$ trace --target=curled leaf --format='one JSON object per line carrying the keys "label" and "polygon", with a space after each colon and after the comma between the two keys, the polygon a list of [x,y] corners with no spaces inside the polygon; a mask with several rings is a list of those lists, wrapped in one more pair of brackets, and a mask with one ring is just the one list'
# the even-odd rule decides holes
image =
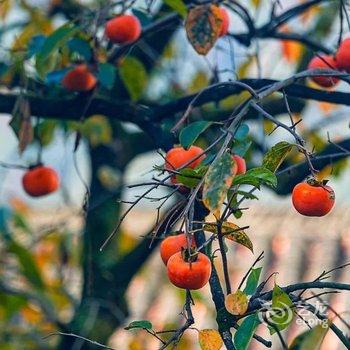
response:
{"label": "curled leaf", "polygon": [[[253,252],[253,245],[250,239],[246,233],[240,227],[233,223],[225,221],[222,225],[221,231],[225,238],[226,238],[244,246]],[[203,229],[210,232],[218,234],[217,233],[217,225],[214,223],[208,223],[204,225]]]}
{"label": "curled leaf", "polygon": [[273,172],[274,172],[278,169],[281,164],[293,147],[293,145],[285,141],[281,141],[272,147],[265,155],[263,161],[263,167]]}

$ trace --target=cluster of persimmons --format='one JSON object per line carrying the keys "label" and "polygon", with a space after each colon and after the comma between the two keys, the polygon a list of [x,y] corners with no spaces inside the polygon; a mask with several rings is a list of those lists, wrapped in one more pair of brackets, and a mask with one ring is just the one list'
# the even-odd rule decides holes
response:
{"label": "cluster of persimmons", "polygon": [[[121,15],[107,21],[105,28],[105,37],[111,42],[119,45],[130,44],[136,41],[140,38],[142,31],[141,23],[137,17],[133,15]],[[97,84],[97,79],[86,64],[80,64],[76,66],[65,75],[62,81],[62,85],[69,91],[89,91],[95,88]],[[228,33],[229,23],[229,17],[227,11],[220,7],[221,22],[220,37],[224,36]]]}

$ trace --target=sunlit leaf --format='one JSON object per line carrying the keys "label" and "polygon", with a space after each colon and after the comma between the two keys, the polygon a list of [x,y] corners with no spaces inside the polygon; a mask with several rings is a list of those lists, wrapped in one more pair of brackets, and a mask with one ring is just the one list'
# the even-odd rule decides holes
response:
{"label": "sunlit leaf", "polygon": [[196,141],[200,134],[204,132],[212,123],[213,122],[205,121],[198,121],[194,122],[182,129],[179,136],[179,140],[182,146],[186,149],[187,149]]}
{"label": "sunlit leaf", "polygon": [[263,161],[263,166],[273,172],[276,172],[277,170],[293,147],[293,145],[285,141],[281,141],[272,147],[265,155]]}
{"label": "sunlit leaf", "polygon": [[186,17],[187,13],[187,8],[183,0],[164,0],[164,3],[167,5],[179,14],[184,18]]}
{"label": "sunlit leaf", "polygon": [[121,177],[122,179],[121,173],[114,168],[107,165],[102,165],[104,166],[99,167],[97,171],[97,176],[102,185],[110,191],[115,190],[121,185]]}
{"label": "sunlit leaf", "polygon": [[147,82],[147,73],[141,61],[136,58],[132,57],[126,57],[119,68],[119,72],[120,76],[124,83],[129,93],[132,100],[135,101],[139,99],[142,95],[146,86]]}
{"label": "sunlit leaf", "polygon": [[237,350],[244,350],[248,349],[248,347],[252,339],[254,333],[256,329],[260,323],[259,317],[257,313],[251,315],[246,317],[240,325],[234,336],[234,342],[236,349]]}
{"label": "sunlit leaf", "polygon": [[289,348],[289,350],[319,350],[328,331],[329,330],[330,322],[329,320],[325,320],[313,328],[304,332],[296,337]]}
{"label": "sunlit leaf", "polygon": [[198,54],[205,55],[211,50],[219,36],[221,28],[222,20],[219,7],[215,5],[201,5],[195,7],[189,11],[186,21],[185,26],[188,38],[190,42]]}
{"label": "sunlit leaf", "polygon": [[303,52],[303,45],[298,42],[294,41],[286,40],[281,42],[282,48],[282,53],[284,57],[285,58],[291,63],[297,63],[301,57]]}
{"label": "sunlit leaf", "polygon": [[293,320],[294,316],[294,313],[292,309],[293,303],[288,294],[283,291],[277,284],[275,284],[272,295],[272,311],[270,316],[268,317],[269,323],[274,325],[276,327],[269,326],[270,332],[272,334],[276,333],[276,328],[281,331],[287,328]]}
{"label": "sunlit leaf", "polygon": [[234,315],[244,315],[246,312],[248,308],[248,299],[247,295],[243,292],[239,290],[234,293],[228,294],[225,298],[225,306],[228,312]]}
{"label": "sunlit leaf", "polygon": [[233,185],[250,185],[254,186],[258,188],[263,184],[267,185],[271,187],[276,187],[277,185],[277,178],[275,174],[266,168],[262,167],[258,167],[258,168],[249,169],[245,174],[238,175],[234,178]]}
{"label": "sunlit leaf", "polygon": [[94,115],[87,119],[82,126],[81,131],[84,136],[87,137],[91,145],[95,147],[101,144],[107,144],[111,142],[112,138],[112,129],[110,124],[108,118],[102,115]]}
{"label": "sunlit leaf", "polygon": [[209,81],[207,73],[204,71],[198,71],[192,80],[188,89],[189,92],[192,93],[196,93],[209,85]]}
{"label": "sunlit leaf", "polygon": [[205,177],[203,189],[203,201],[205,206],[212,212],[217,214],[220,210],[223,203],[226,197],[228,189],[230,188],[234,177],[234,160],[229,152],[225,152],[222,156],[218,158],[210,165]]}
{"label": "sunlit leaf", "polygon": [[41,145],[45,146],[51,143],[53,139],[54,135],[54,133],[58,124],[56,120],[52,120],[48,119],[49,120],[45,120],[38,125],[37,128],[37,134],[40,139]]}
{"label": "sunlit leaf", "polygon": [[253,295],[255,292],[258,285],[262,269],[261,267],[257,268],[253,268],[250,273],[247,279],[246,285],[244,289],[244,293],[248,295]]}
{"label": "sunlit leaf", "polygon": [[3,21],[5,19],[7,15],[11,8],[13,0],[3,0],[1,1],[0,2],[0,17]]}
{"label": "sunlit leaf", "polygon": [[223,341],[218,331],[214,329],[203,329],[205,330],[200,330],[198,335],[198,339],[200,347],[203,350],[220,350],[223,344]]}

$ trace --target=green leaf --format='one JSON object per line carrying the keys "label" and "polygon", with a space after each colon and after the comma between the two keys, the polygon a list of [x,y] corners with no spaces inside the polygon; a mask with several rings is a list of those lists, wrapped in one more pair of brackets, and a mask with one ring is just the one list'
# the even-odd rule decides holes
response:
{"label": "green leaf", "polygon": [[196,141],[200,134],[204,132],[212,123],[213,122],[203,121],[198,121],[193,123],[182,129],[179,136],[180,144],[186,149],[187,149]]}
{"label": "green leaf", "polygon": [[21,229],[22,230],[27,233],[32,233],[32,231],[25,218],[20,212],[14,212],[13,214],[13,218],[12,218],[14,226]]}
{"label": "green leaf", "polygon": [[107,89],[112,89],[115,81],[116,75],[116,70],[115,66],[109,63],[102,63],[98,65],[98,80],[101,85]]}
{"label": "green leaf", "polygon": [[8,251],[15,255],[20,265],[22,273],[33,286],[38,289],[44,289],[44,284],[41,275],[37,267],[33,257],[29,250],[15,241],[11,240],[8,247]]}
{"label": "green leaf", "polygon": [[222,156],[213,161],[214,162],[210,165],[205,177],[203,189],[203,201],[205,206],[213,213],[218,215],[218,212],[220,212],[221,207],[227,195],[227,193],[232,183],[234,175],[234,161],[231,154],[229,152],[225,152]]}
{"label": "green leaf", "polygon": [[164,3],[167,5],[179,14],[184,18],[186,17],[187,13],[187,8],[185,4],[182,0],[164,0]]}
{"label": "green leaf", "polygon": [[[281,331],[287,328],[293,320],[294,316],[294,313],[292,309],[293,303],[288,294],[283,291],[277,284],[275,284],[272,295],[272,312],[269,318],[269,322],[275,325],[278,330]],[[275,328],[269,325],[270,333],[273,334],[277,331]]]}
{"label": "green leaf", "polygon": [[289,350],[319,350],[328,331],[329,330],[330,322],[329,320],[325,320],[320,324],[319,324],[313,328],[304,332],[296,337],[289,348]]}
{"label": "green leaf", "polygon": [[49,145],[52,141],[54,136],[54,133],[58,124],[56,120],[51,120],[47,119],[49,120],[45,120],[38,125],[36,131],[42,145],[45,146]]}
{"label": "green leaf", "polygon": [[86,61],[90,61],[90,60],[92,56],[92,51],[90,46],[88,42],[85,40],[78,38],[73,38],[69,40],[67,45],[70,51],[74,53],[76,53],[83,57]]}
{"label": "green leaf", "polygon": [[146,320],[142,320],[138,321],[135,321],[131,322],[128,326],[124,328],[125,330],[138,329],[152,329],[153,327],[152,323],[150,321]]}
{"label": "green leaf", "polygon": [[262,267],[258,267],[260,268],[253,268],[250,273],[247,280],[246,285],[244,289],[244,293],[248,295],[253,295],[255,292],[258,285],[262,269]]}
{"label": "green leaf", "polygon": [[49,36],[45,40],[42,46],[40,51],[36,55],[36,69],[40,77],[44,78],[49,69],[52,68],[49,62],[53,56],[53,55],[57,50],[65,45],[68,41],[71,38],[77,33],[78,29],[77,27],[70,23],[67,23],[57,29]]}
{"label": "green leaf", "polygon": [[232,147],[232,151],[233,153],[242,157],[244,157],[247,152],[249,149],[252,143],[252,142],[246,139],[242,141],[235,142],[234,146]]}
{"label": "green leaf", "polygon": [[261,167],[257,167],[249,170],[244,174],[238,175],[234,178],[233,183],[233,185],[250,185],[254,186],[258,188],[263,184],[267,185],[271,187],[276,187],[277,185],[277,178],[275,174],[269,170],[265,168]]}
{"label": "green leaf", "polygon": [[113,132],[110,124],[108,118],[102,115],[95,115],[90,117],[86,120],[82,126],[81,131],[83,135],[87,138],[92,146],[95,147],[102,144],[109,144],[112,140],[112,134]]}
{"label": "green leaf", "polygon": [[119,74],[127,89],[132,100],[135,101],[139,100],[143,93],[147,83],[147,73],[142,63],[137,59],[133,57],[126,57],[123,62],[119,69]]}
{"label": "green leaf", "polygon": [[244,141],[248,135],[249,133],[249,126],[245,124],[241,124],[237,130],[235,134],[235,140],[242,141]]}
{"label": "green leaf", "polygon": [[198,185],[208,168],[209,167],[203,166],[201,166],[195,169],[190,168],[186,168],[179,170],[180,174],[177,174],[176,177],[177,182],[182,184],[189,188],[194,188]]}
{"label": "green leaf", "polygon": [[282,141],[273,146],[265,155],[263,161],[263,166],[273,172],[277,172],[276,171],[293,147],[293,145],[285,141]]}
{"label": "green leaf", "polygon": [[4,313],[2,313],[2,320],[8,320],[16,313],[26,305],[28,301],[22,296],[12,295],[7,294],[0,292],[0,306],[4,311]]}
{"label": "green leaf", "polygon": [[255,313],[245,318],[239,327],[234,336],[234,345],[235,343],[236,350],[246,350],[248,347],[252,339],[254,333],[260,323],[260,321],[257,313]]}

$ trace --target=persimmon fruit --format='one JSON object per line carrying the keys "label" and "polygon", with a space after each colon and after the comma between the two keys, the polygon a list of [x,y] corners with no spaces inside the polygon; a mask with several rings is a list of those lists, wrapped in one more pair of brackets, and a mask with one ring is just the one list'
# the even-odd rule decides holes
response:
{"label": "persimmon fruit", "polygon": [[[324,56],[317,57],[317,56],[313,58],[310,62],[308,66],[309,69],[338,69],[337,61],[330,55],[322,55]],[[323,87],[328,88],[334,86],[339,82],[339,78],[330,76],[313,76],[315,77],[310,77],[310,79],[320,86]]]}
{"label": "persimmon fruit", "polygon": [[246,163],[245,159],[237,155],[233,155],[233,158],[235,162],[235,175],[244,174],[246,173]]}
{"label": "persimmon fruit", "polygon": [[221,7],[219,8],[222,21],[221,28],[220,32],[219,37],[223,37],[223,36],[227,35],[229,27],[230,22],[229,15],[226,9],[225,9]]}
{"label": "persimmon fruit", "polygon": [[337,66],[339,70],[343,70],[349,73],[350,71],[350,38],[343,40],[338,49],[336,55],[336,60]]}
{"label": "persimmon fruit", "polygon": [[[160,246],[160,254],[163,261],[166,266],[170,257],[176,253],[181,252],[182,249],[186,249],[188,245],[186,235],[184,233],[177,235],[173,236],[169,236],[163,240]],[[191,242],[191,246],[195,249],[195,242]]]}
{"label": "persimmon fruit", "polygon": [[305,216],[320,217],[324,216],[330,212],[334,205],[335,201],[335,194],[332,188],[329,186],[324,185],[320,183],[304,182],[305,183],[300,183],[295,186],[292,193],[292,201],[295,209],[301,214]]}
{"label": "persimmon fruit", "polygon": [[136,16],[130,15],[122,15],[114,18],[110,20],[106,23],[105,30],[106,37],[112,42],[118,44],[128,44],[136,41],[140,37],[142,30],[141,24],[139,20]]}
{"label": "persimmon fruit", "polygon": [[170,257],[167,264],[167,271],[170,282],[176,286],[183,289],[195,290],[199,289],[203,287],[208,283],[211,273],[211,261],[206,255],[202,253],[198,253],[197,255],[191,262],[184,259],[182,252],[178,252]]}
{"label": "persimmon fruit", "polygon": [[28,170],[24,175],[22,179],[23,188],[27,194],[33,197],[38,197],[46,195],[56,191],[59,187],[60,182],[59,177],[57,173],[54,169],[44,166],[40,165],[35,167]]}
{"label": "persimmon fruit", "polygon": [[[182,147],[175,147],[168,151],[165,158],[165,170],[176,170],[182,167],[187,163],[186,167],[194,169],[202,162],[206,155],[203,153],[203,149],[197,146],[191,146],[187,151]],[[174,184],[177,184],[176,176],[172,176],[170,181]],[[191,162],[192,158],[194,160]]]}
{"label": "persimmon fruit", "polygon": [[75,67],[71,70],[66,73],[62,80],[62,84],[67,90],[72,91],[80,92],[89,91],[96,87],[97,81],[96,77],[92,74],[87,65],[81,64]]}

